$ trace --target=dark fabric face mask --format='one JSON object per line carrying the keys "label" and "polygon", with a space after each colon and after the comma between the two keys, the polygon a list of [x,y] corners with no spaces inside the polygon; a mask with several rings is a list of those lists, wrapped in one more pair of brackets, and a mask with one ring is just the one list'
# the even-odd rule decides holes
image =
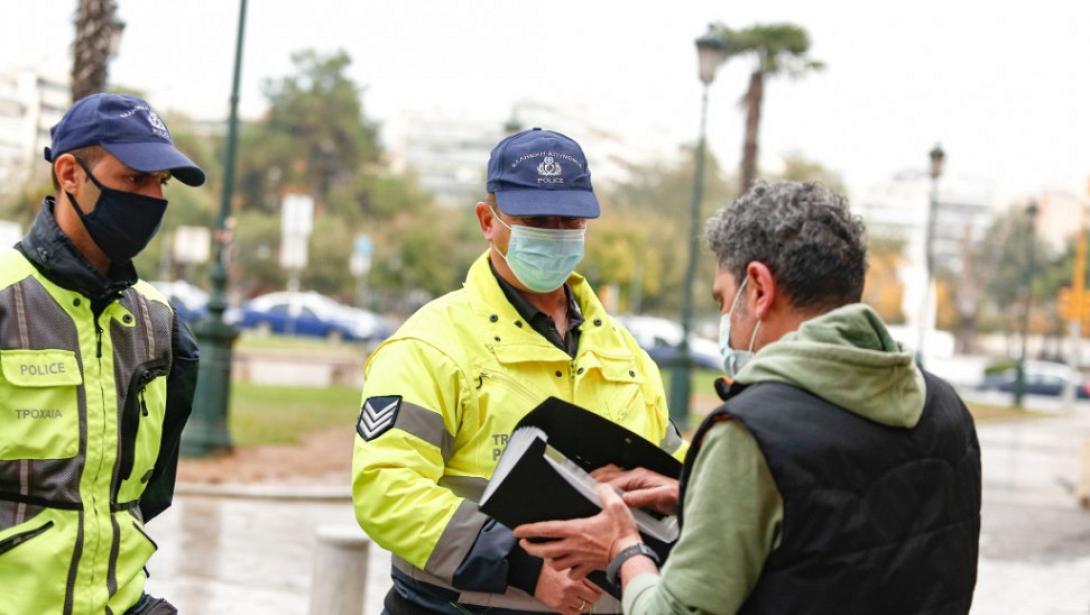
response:
{"label": "dark fabric face mask", "polygon": [[85,228],[92,239],[112,262],[128,262],[143,250],[159,230],[168,202],[166,200],[108,188],[102,185],[83,162],[76,159],[89,178],[100,191],[95,207],[89,214],[84,212],[71,193],[65,193],[75,207]]}

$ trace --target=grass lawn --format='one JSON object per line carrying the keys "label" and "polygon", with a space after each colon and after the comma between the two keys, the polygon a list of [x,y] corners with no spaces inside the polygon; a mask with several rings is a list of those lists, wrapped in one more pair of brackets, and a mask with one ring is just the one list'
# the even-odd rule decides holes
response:
{"label": "grass lawn", "polygon": [[997,420],[1015,420],[1039,418],[1046,415],[1029,412],[1009,406],[999,406],[969,402],[966,404],[974,418],[977,422]]}
{"label": "grass lawn", "polygon": [[243,352],[285,354],[289,353],[307,356],[315,355],[326,356],[362,356],[366,354],[362,344],[342,341],[332,341],[320,338],[256,333],[244,330],[236,343],[235,350]]}
{"label": "grass lawn", "polygon": [[235,381],[232,385],[232,395],[229,428],[233,442],[237,447],[262,444],[297,443],[301,435],[309,432],[338,427],[353,430],[359,412],[360,394],[359,389],[346,387],[314,388],[258,385]]}
{"label": "grass lawn", "polygon": [[[714,382],[718,377],[723,376],[721,372],[703,369],[696,369],[691,372],[691,394],[695,396],[710,396],[718,400],[714,386]],[[673,370],[660,368],[660,371],[668,400],[669,399],[672,371]]]}
{"label": "grass lawn", "polygon": [[[691,391],[693,395],[693,401],[690,406],[690,410],[692,417],[691,423],[697,423],[701,417],[718,405],[719,401],[714,388],[714,381],[723,374],[710,370],[696,370],[692,373],[691,384]],[[1039,418],[1044,415],[1037,413],[1028,412],[1008,406],[1000,406],[967,402],[967,406],[976,421],[1015,420]],[[671,375],[669,370],[661,370],[668,401]],[[702,402],[709,404],[708,407],[701,407]]]}

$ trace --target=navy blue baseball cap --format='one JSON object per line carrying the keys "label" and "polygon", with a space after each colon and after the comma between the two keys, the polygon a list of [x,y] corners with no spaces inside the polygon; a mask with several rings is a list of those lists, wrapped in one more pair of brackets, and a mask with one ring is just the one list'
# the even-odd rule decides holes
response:
{"label": "navy blue baseball cap", "polygon": [[44,156],[51,163],[60,155],[79,148],[95,145],[101,146],[127,166],[141,172],[168,171],[181,182],[191,186],[199,186],[205,182],[205,172],[186,156],[176,149],[165,124],[147,102],[135,96],[107,93],[96,93],[81,99],[74,104],[51,130],[52,146],[45,148]]}
{"label": "navy blue baseball cap", "polygon": [[571,138],[554,131],[533,128],[507,137],[494,147],[490,155],[487,178],[487,191],[495,194],[499,209],[509,215],[518,217],[555,216],[586,218],[597,218],[600,214],[599,204],[593,192],[589,167],[581,147]]}

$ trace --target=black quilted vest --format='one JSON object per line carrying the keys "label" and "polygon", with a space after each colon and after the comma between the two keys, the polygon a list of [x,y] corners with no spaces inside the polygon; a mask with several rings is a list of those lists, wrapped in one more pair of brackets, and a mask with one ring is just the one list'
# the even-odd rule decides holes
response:
{"label": "black quilted vest", "polygon": [[758,583],[739,612],[745,614],[779,614],[820,613],[882,615],[968,613],[976,580],[981,498],[981,475],[979,447],[972,418],[950,385],[926,372],[927,395],[921,419],[914,429],[896,429],[870,421],[797,388],[776,382],[731,388],[727,402],[710,414],[695,435],[682,475],[682,495],[705,433],[717,421],[731,418],[741,421],[757,441],[783,498],[782,542],[766,561]]}

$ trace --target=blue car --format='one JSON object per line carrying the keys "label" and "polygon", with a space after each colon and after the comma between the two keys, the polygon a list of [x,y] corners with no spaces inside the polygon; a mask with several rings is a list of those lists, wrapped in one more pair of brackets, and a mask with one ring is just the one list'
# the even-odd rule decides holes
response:
{"label": "blue car", "polygon": [[[679,324],[667,319],[640,315],[625,315],[617,318],[632,334],[636,341],[662,369],[676,367],[679,355],[678,347],[682,338],[682,330]],[[695,335],[689,335],[689,354],[692,364],[700,368],[716,371],[722,371],[722,359],[717,342]]]}
{"label": "blue car", "polygon": [[[1082,399],[1090,398],[1090,386],[1077,371],[1063,364],[1040,361],[1026,361],[1024,383],[1025,393],[1034,395],[1059,396],[1063,394],[1068,383],[1074,384],[1077,398]],[[995,390],[1003,392],[1013,392],[1016,385],[1017,373],[1014,367],[986,376],[977,386],[977,390]]]}
{"label": "blue car", "polygon": [[166,295],[178,318],[192,325],[203,319],[207,314],[207,304],[209,300],[209,293],[183,280],[169,281],[154,281],[150,283],[161,292]]}
{"label": "blue car", "polygon": [[306,336],[349,341],[376,342],[384,340],[392,334],[392,327],[382,318],[368,311],[343,305],[329,298],[314,292],[297,293],[275,292],[252,299],[243,306],[238,315],[237,325],[241,328],[279,334]]}

